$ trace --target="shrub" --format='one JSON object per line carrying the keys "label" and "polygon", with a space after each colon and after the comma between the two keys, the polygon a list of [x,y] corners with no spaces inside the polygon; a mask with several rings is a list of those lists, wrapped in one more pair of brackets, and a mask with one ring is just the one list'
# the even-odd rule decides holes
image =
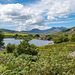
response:
{"label": "shrub", "polygon": [[8,43],[8,46],[7,44],[6,49],[8,53],[13,53],[13,51],[14,51],[16,47],[15,48],[15,44]]}
{"label": "shrub", "polygon": [[53,38],[50,36],[46,38],[48,39],[46,40],[51,40]]}
{"label": "shrub", "polygon": [[70,39],[66,36],[63,37],[63,42],[68,42],[69,40]]}
{"label": "shrub", "polygon": [[72,36],[73,38],[75,35],[74,33]]}
{"label": "shrub", "polygon": [[35,34],[34,38],[35,37],[40,37],[40,35],[39,34]]}
{"label": "shrub", "polygon": [[16,34],[15,34],[14,38],[17,39],[17,37],[20,35]]}
{"label": "shrub", "polygon": [[69,40],[67,36],[59,36],[58,38],[54,39],[54,43],[57,43],[68,42]]}
{"label": "shrub", "polygon": [[17,48],[15,53],[13,54],[17,56],[23,54],[36,55],[38,54],[37,50],[35,49],[37,49],[35,45],[31,44],[31,46],[28,42],[28,40],[25,40],[21,42],[20,43]]}
{"label": "shrub", "polygon": [[3,42],[4,36],[1,30],[0,31],[0,49],[4,44]]}
{"label": "shrub", "polygon": [[28,34],[28,37],[33,37],[33,35],[32,34]]}
{"label": "shrub", "polygon": [[75,36],[74,36],[72,37],[71,38],[71,42],[75,42]]}
{"label": "shrub", "polygon": [[59,38],[55,38],[57,39],[54,39],[54,43],[61,43],[63,41]]}

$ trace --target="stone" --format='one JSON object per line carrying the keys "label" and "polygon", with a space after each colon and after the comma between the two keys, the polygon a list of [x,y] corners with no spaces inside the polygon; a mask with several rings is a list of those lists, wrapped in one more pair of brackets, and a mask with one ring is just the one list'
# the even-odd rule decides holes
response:
{"label": "stone", "polygon": [[71,53],[66,57],[69,58],[75,58],[75,51]]}

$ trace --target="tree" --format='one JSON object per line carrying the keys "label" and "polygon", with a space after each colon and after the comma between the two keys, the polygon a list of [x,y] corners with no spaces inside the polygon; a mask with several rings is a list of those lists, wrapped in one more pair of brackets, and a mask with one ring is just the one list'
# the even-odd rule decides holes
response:
{"label": "tree", "polygon": [[40,35],[39,34],[35,34],[34,38],[35,37],[40,37]]}
{"label": "tree", "polygon": [[48,36],[47,39],[47,40],[51,40],[52,38],[52,36]]}
{"label": "tree", "polygon": [[28,34],[28,37],[33,37],[33,35],[32,34]]}
{"label": "tree", "polygon": [[6,47],[7,52],[9,53],[13,53],[13,51],[14,51],[16,47],[15,44],[8,43],[8,45]]}
{"label": "tree", "polygon": [[16,34],[15,33],[14,37],[16,40],[19,35],[17,34]]}
{"label": "tree", "polygon": [[3,42],[4,36],[2,32],[2,30],[0,30],[0,49],[4,44]]}

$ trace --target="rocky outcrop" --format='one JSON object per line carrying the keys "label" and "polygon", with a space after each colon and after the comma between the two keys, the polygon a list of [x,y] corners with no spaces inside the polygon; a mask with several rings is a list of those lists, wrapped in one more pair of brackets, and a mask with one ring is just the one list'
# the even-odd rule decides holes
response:
{"label": "rocky outcrop", "polygon": [[39,40],[46,40],[46,36],[42,36],[44,37],[39,37]]}
{"label": "rocky outcrop", "polygon": [[66,57],[69,58],[75,58],[75,51],[71,53]]}

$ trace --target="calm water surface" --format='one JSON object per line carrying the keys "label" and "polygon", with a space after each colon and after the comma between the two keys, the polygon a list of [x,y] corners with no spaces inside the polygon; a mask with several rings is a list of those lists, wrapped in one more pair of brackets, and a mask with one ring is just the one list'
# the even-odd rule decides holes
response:
{"label": "calm water surface", "polygon": [[21,43],[19,42],[23,40],[18,39],[10,38],[5,38],[4,41],[3,41],[5,46],[7,46],[8,42],[9,43],[17,45]]}
{"label": "calm water surface", "polygon": [[[39,46],[48,45],[49,43],[53,43],[53,41],[41,40],[35,39],[33,39],[28,42],[31,44],[35,44],[33,45]],[[9,43],[17,45],[21,43],[19,42],[24,40],[19,39],[7,38],[5,38],[4,41],[3,41],[5,46],[7,46],[8,42]],[[0,51],[2,50],[1,48]]]}
{"label": "calm water surface", "polygon": [[53,43],[53,41],[41,40],[35,39],[33,39],[28,42],[31,44],[35,44],[33,45],[39,46],[48,45],[49,43]]}
{"label": "calm water surface", "polygon": [[[53,41],[41,40],[35,39],[33,39],[28,42],[31,44],[35,44],[33,45],[39,46],[48,45],[49,43],[53,43]],[[17,45],[21,43],[19,42],[23,40],[18,39],[8,38],[5,39],[4,40],[4,44],[6,47],[8,43],[14,44]]]}

